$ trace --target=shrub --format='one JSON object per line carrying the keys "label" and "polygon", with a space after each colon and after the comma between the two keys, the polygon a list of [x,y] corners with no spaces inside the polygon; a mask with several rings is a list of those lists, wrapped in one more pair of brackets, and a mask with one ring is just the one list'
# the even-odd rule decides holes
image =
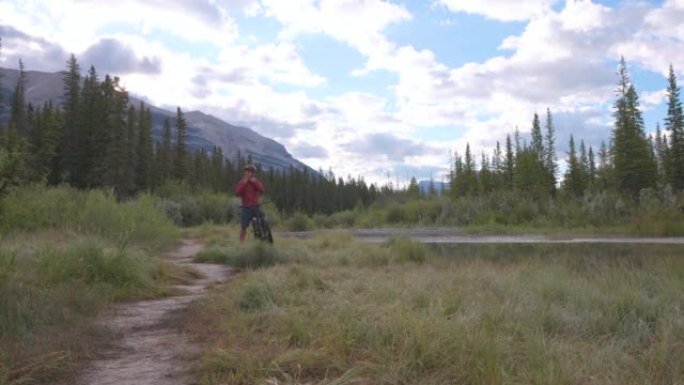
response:
{"label": "shrub", "polygon": [[288,229],[291,231],[306,231],[311,229],[311,221],[305,214],[301,213],[295,213],[288,221]]}

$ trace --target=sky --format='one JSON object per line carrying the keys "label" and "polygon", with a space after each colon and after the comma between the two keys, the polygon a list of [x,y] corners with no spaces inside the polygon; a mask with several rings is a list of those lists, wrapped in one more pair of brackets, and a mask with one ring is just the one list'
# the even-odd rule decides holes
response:
{"label": "sky", "polygon": [[0,36],[3,42],[0,66],[16,69],[21,58],[27,70],[64,71],[69,54],[74,54],[84,71],[93,65],[99,74],[119,76],[129,93],[160,107],[200,110],[235,125],[246,126],[283,144],[292,155],[315,169],[331,170],[339,177],[361,177],[368,182],[405,185],[409,178],[443,180],[449,169],[451,154],[464,154],[467,143],[478,160],[518,129],[523,139],[528,138],[534,113],[539,113],[543,124],[549,108],[556,131],[557,152],[562,165],[571,135],[596,151],[611,136],[618,63],[623,55],[641,103],[648,133],[665,118],[665,92],[668,69],[671,64],[678,79],[684,78],[684,0],[641,1],[595,0],[177,0],[43,0],[0,0]]}

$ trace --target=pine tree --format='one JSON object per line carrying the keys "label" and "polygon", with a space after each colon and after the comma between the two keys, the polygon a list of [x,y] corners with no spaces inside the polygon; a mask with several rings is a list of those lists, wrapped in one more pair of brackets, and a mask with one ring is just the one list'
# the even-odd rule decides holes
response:
{"label": "pine tree", "polygon": [[145,105],[142,101],[140,104],[138,121],[139,125],[136,155],[135,184],[138,191],[144,191],[149,190],[152,186],[152,174],[154,154],[152,135],[152,119],[150,109],[145,107]]}
{"label": "pine tree", "polygon": [[531,148],[540,163],[545,163],[545,158],[544,156],[546,152],[544,148],[543,139],[539,117],[537,113],[534,113],[531,134],[532,139]]}
{"label": "pine tree", "polygon": [[667,183],[669,182],[668,178],[671,173],[670,170],[670,166],[668,162],[669,155],[669,151],[667,141],[667,136],[663,135],[659,123],[656,123],[656,132],[654,140],[654,153],[658,170],[658,183]]}
{"label": "pine tree", "polygon": [[65,181],[77,185],[82,185],[78,170],[81,154],[84,148],[81,138],[81,123],[80,119],[81,101],[81,80],[80,67],[73,53],[67,63],[68,69],[63,74],[64,89],[63,110],[63,128],[60,130],[62,134],[60,140],[57,153],[60,160],[58,167],[54,172],[58,181]]}
{"label": "pine tree", "polygon": [[510,135],[507,135],[506,140],[505,166],[505,172],[504,176],[505,184],[509,189],[513,189],[513,179],[514,173],[515,157],[513,152],[512,143]]}
{"label": "pine tree", "polygon": [[58,143],[60,126],[61,124],[59,112],[50,101],[45,103],[42,109],[37,109],[35,121],[30,127],[29,142],[29,152],[31,156],[30,162],[31,180],[43,181],[49,183],[52,170],[56,162],[56,151]]}
{"label": "pine tree", "polygon": [[127,165],[126,154],[128,153],[127,148],[127,116],[128,96],[127,92],[120,87],[118,77],[112,78],[107,74],[102,85],[107,119],[106,123],[109,133],[107,140],[107,149],[105,157],[104,178],[104,186],[113,188],[119,198],[128,195]]}
{"label": "pine tree", "polygon": [[557,179],[558,167],[557,161],[558,161],[555,148],[555,127],[550,109],[547,108],[546,121],[546,131],[544,139],[545,142],[544,167],[548,175],[548,179],[547,183],[550,191],[555,191]]}
{"label": "pine tree", "polygon": [[612,152],[616,181],[620,190],[634,197],[638,195],[639,191],[644,188],[655,187],[657,168],[653,159],[645,133],[643,120],[639,106],[638,96],[634,87],[630,82],[624,58],[622,58],[619,71],[618,97],[615,104],[615,127],[613,131],[613,145]]}
{"label": "pine tree", "polygon": [[76,174],[81,176],[78,180],[77,187],[89,187],[102,186],[104,182],[103,178],[106,173],[107,163],[106,159],[109,143],[109,127],[104,95],[104,89],[99,79],[95,68],[92,66],[83,80],[80,99],[78,134],[77,140],[80,144],[74,155],[78,160],[74,166]]}
{"label": "pine tree", "polygon": [[665,128],[670,134],[669,158],[667,162],[668,176],[668,181],[676,190],[684,190],[684,114],[680,97],[680,91],[672,65],[670,65],[669,71],[667,92],[668,100],[667,116],[665,120]]}
{"label": "pine tree", "polygon": [[176,123],[176,135],[174,165],[174,177],[179,180],[187,180],[190,168],[190,163],[187,146],[187,123],[180,107],[177,108]]}
{"label": "pine tree", "polygon": [[168,118],[164,120],[162,134],[162,141],[157,147],[157,169],[158,179],[157,184],[161,185],[170,180],[173,174],[174,154],[173,140],[172,135],[171,124]]}
{"label": "pine tree", "polygon": [[563,183],[563,190],[573,196],[578,197],[583,194],[585,187],[582,165],[578,158],[574,138],[571,134],[569,144],[568,159],[568,163]]}
{"label": "pine tree", "polygon": [[27,77],[24,67],[23,61],[19,59],[19,75],[12,99],[9,123],[16,131],[19,136],[24,137],[28,136],[28,124],[27,111],[26,94],[25,96]]}

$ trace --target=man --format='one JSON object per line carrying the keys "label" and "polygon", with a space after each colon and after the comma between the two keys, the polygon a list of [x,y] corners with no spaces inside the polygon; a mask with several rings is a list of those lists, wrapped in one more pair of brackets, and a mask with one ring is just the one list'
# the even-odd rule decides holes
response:
{"label": "man", "polygon": [[244,176],[238,183],[235,190],[235,195],[241,197],[241,219],[240,242],[243,243],[246,235],[246,230],[249,226],[252,218],[257,214],[258,207],[260,203],[260,197],[265,191],[263,184],[254,176],[256,168],[253,164],[249,164],[244,167]]}

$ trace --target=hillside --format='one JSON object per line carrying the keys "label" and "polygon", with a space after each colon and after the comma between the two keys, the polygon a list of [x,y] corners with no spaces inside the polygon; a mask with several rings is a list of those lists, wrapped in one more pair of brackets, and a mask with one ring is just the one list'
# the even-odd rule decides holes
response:
{"label": "hillside", "polygon": [[[256,161],[262,164],[267,168],[286,169],[293,167],[297,169],[310,168],[292,156],[283,145],[272,139],[264,137],[247,127],[233,125],[200,111],[187,111],[180,105],[185,115],[188,125],[188,147],[211,149],[215,146],[221,147],[226,157],[233,160],[239,153],[245,156],[249,155]],[[63,89],[62,74],[33,71],[27,71],[27,101],[36,106],[42,105],[49,99],[61,104]],[[3,75],[0,84],[0,90],[4,106],[0,110],[0,120],[6,120],[12,93],[16,85],[19,74],[18,70],[0,68]],[[149,105],[152,113],[153,129],[153,136],[155,141],[161,138],[163,123],[166,118],[174,119],[177,112]],[[129,101],[137,108],[140,104],[141,99],[131,96]],[[128,92],[135,93],[135,89]]]}

